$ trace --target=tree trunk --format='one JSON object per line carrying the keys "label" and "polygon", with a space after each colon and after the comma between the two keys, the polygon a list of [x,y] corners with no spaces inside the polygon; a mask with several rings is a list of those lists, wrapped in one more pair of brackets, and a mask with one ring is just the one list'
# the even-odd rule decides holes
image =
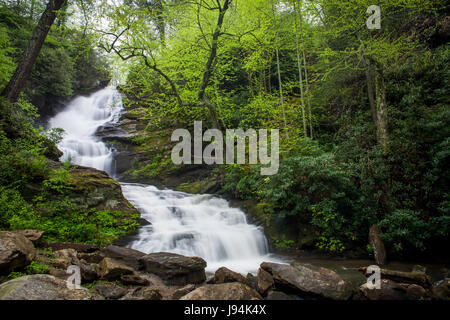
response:
{"label": "tree trunk", "polygon": [[[310,92],[307,67],[305,49],[305,45],[303,29],[303,21],[301,12],[299,11],[300,21],[300,30],[302,42],[302,47],[303,63],[305,75],[305,83],[307,99],[308,115],[309,122],[310,138],[312,139],[314,138],[314,134],[312,122],[312,114],[310,96]],[[300,11],[301,7],[300,4],[299,3],[298,8]]]}
{"label": "tree trunk", "polygon": [[367,58],[363,57],[365,64],[366,83],[367,87],[367,91],[372,118],[374,123],[377,128],[378,126],[377,112],[376,109],[375,98],[373,80],[373,72],[370,64]]}
{"label": "tree trunk", "polygon": [[381,67],[377,66],[376,71],[375,81],[376,91],[376,104],[377,126],[377,141],[384,151],[387,151],[388,147],[388,119],[386,97],[386,91],[383,74]]}
{"label": "tree trunk", "polygon": [[299,40],[299,35],[297,21],[297,7],[294,2],[294,9],[296,14],[295,17],[295,21],[296,43],[296,48],[297,60],[299,76],[299,81],[301,96],[302,121],[303,123],[304,135],[306,138],[308,134],[307,127],[305,109],[304,93],[302,72],[300,55]]}
{"label": "tree trunk", "polygon": [[62,6],[66,0],[49,0],[46,8],[40,19],[38,24],[34,30],[32,37],[29,42],[27,47],[24,52],[15,72],[10,81],[3,91],[1,95],[11,102],[16,102],[29,77],[30,77],[33,67],[47,35],[56,18],[57,12]]}
{"label": "tree trunk", "polygon": [[225,15],[228,9],[230,4],[230,0],[225,0],[224,5],[219,7],[219,15],[215,31],[212,38],[211,48],[209,57],[205,67],[205,69],[200,87],[198,93],[198,99],[203,102],[207,105],[210,112],[211,121],[212,121],[215,128],[219,128],[217,119],[216,110],[215,106],[211,103],[206,95],[206,89],[209,84],[212,73],[214,66],[217,54],[218,46],[218,41],[221,34],[222,27]]}
{"label": "tree trunk", "polygon": [[289,137],[285,110],[284,103],[284,98],[282,84],[281,72],[279,56],[278,42],[277,39],[278,38],[278,34],[277,34],[275,39],[276,45],[276,58],[277,70],[279,85],[280,101],[282,109],[283,118],[285,130],[286,130],[286,135],[288,139]]}

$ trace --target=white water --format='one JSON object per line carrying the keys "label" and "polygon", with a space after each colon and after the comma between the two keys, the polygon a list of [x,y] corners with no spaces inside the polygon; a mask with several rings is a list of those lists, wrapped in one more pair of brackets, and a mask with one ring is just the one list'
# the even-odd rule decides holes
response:
{"label": "white water", "polygon": [[[159,190],[155,187],[132,184],[122,184],[123,194],[140,211],[143,218],[149,221],[151,225],[140,227],[137,239],[127,246],[146,253],[159,252],[171,252],[189,256],[200,256],[207,261],[207,272],[213,272],[223,266],[244,274],[256,271],[262,261],[273,260],[268,253],[267,241],[261,229],[254,225],[248,224],[244,213],[239,209],[230,207],[227,201],[210,195],[193,195],[167,190]],[[65,129],[66,135],[59,145],[64,154],[62,160],[71,159],[72,163],[104,170],[113,176],[113,152],[95,136],[97,128],[109,122],[118,122],[122,108],[120,94],[113,88],[106,88],[88,97],[77,97],[60,113],[50,120],[50,127]]]}
{"label": "white water", "polygon": [[65,136],[58,146],[63,153],[62,161],[70,159],[72,163],[83,166],[90,167],[105,171],[112,175],[113,152],[101,141],[95,135],[96,130],[101,126],[109,122],[118,122],[122,105],[120,94],[113,87],[108,87],[97,92],[88,97],[78,97],[71,101],[65,109],[50,120],[49,124],[51,128],[62,128],[65,132]]}

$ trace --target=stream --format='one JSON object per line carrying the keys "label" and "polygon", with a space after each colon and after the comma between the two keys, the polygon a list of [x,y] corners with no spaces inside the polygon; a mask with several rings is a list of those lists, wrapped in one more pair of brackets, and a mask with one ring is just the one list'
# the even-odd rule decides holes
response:
{"label": "stream", "polygon": [[[218,268],[223,266],[246,275],[249,271],[255,274],[261,262],[266,261],[283,262],[298,261],[330,268],[356,285],[364,283],[365,277],[357,271],[359,267],[371,265],[374,261],[366,260],[334,259],[309,256],[290,257],[280,257],[269,253],[267,241],[262,228],[248,223],[244,211],[231,207],[226,200],[210,195],[193,195],[166,189],[162,190],[150,185],[120,183],[125,197],[140,211],[142,217],[152,224],[140,226],[137,233],[124,246],[147,253],[160,252],[170,252],[190,256],[199,256],[207,261],[206,271],[210,274],[214,273]],[[101,141],[95,134],[98,128],[108,123],[118,123],[123,107],[120,93],[114,87],[107,87],[87,97],[78,97],[68,103],[65,109],[49,120],[49,127],[65,129],[65,136],[58,146],[63,153],[61,161],[69,160],[74,164],[90,167],[105,171],[113,178],[115,169],[114,150]],[[443,279],[446,270],[444,265],[426,265],[429,274],[436,280]],[[398,270],[411,271],[414,263],[400,263],[390,262],[386,267]]]}

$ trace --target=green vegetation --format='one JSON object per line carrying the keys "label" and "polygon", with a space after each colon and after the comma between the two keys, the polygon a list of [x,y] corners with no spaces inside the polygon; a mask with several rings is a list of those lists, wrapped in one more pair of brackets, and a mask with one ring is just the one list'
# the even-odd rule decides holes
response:
{"label": "green vegetation", "polygon": [[[192,128],[194,120],[204,120],[204,128],[280,129],[280,167],[278,175],[261,177],[259,165],[229,165],[198,181],[190,181],[179,186],[180,190],[198,192],[217,182],[228,196],[255,202],[258,215],[276,236],[270,237],[275,246],[283,249],[302,248],[305,239],[312,239],[313,247],[337,254],[351,250],[372,251],[366,244],[370,225],[377,224],[390,254],[401,256],[443,256],[442,244],[449,241],[450,219],[449,178],[450,134],[449,83],[448,4],[442,0],[377,0],[382,10],[381,30],[369,30],[366,25],[371,0],[237,0],[151,1],[127,0],[122,2],[99,1],[86,3],[82,20],[60,14],[47,37],[22,96],[14,105],[1,100],[0,155],[0,227],[6,229],[32,227],[45,229],[47,239],[105,244],[134,227],[134,220],[118,211],[81,206],[68,196],[75,190],[97,188],[83,182],[98,179],[92,174],[73,176],[74,169],[67,164],[56,169],[49,164],[60,156],[54,145],[62,132],[45,135],[32,125],[38,112],[32,104],[50,97],[68,98],[79,92],[87,92],[109,76],[104,60],[93,44],[107,54],[116,68],[116,76],[126,82],[120,86],[130,121],[140,122],[129,144],[133,150],[150,155],[147,159],[139,158],[127,174],[133,177],[157,178],[178,173],[170,161],[170,134],[174,128]],[[0,9],[0,89],[8,83],[36,23],[37,12],[44,11],[41,1],[33,13],[28,5],[2,1]],[[78,8],[76,3],[69,3],[69,12]]]}
{"label": "green vegetation", "polygon": [[[284,239],[301,246],[302,229],[308,225],[317,248],[334,253],[366,248],[369,226],[377,223],[382,229],[385,243],[393,255],[402,255],[440,252],[439,244],[447,242],[450,228],[448,181],[449,131],[449,50],[445,28],[446,5],[444,1],[377,1],[382,10],[382,30],[370,30],[366,27],[367,9],[373,2],[364,0],[270,1],[222,1],[218,7],[209,1],[178,2],[164,7],[162,21],[171,32],[162,35],[143,21],[156,19],[149,7],[138,1],[131,1],[124,6],[104,5],[113,25],[100,35],[104,49],[127,62],[129,72],[126,85],[121,87],[127,97],[126,106],[147,108],[149,127],[170,131],[173,126],[191,128],[194,120],[201,120],[221,129],[238,128],[281,128],[281,161],[279,173],[271,177],[259,176],[259,166],[228,166],[224,174],[223,190],[234,197],[253,200],[263,204],[263,216],[281,231],[285,225],[295,229],[298,236]],[[161,176],[163,165],[157,159],[142,170]],[[139,139],[140,147],[148,145],[148,140]],[[273,240],[275,245],[286,244]],[[191,188],[181,185],[180,190]]]}

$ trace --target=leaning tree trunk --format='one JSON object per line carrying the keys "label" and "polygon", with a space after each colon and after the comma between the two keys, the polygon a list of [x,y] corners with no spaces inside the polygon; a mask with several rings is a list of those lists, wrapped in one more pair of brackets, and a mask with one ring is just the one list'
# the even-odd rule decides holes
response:
{"label": "leaning tree trunk", "polygon": [[66,0],[49,0],[45,10],[33,32],[32,38],[30,40],[27,47],[24,52],[15,72],[10,81],[1,94],[3,96],[10,102],[16,102],[28,79],[29,78],[38,55],[42,47],[46,37],[50,29],[56,18],[57,12],[62,6]]}

